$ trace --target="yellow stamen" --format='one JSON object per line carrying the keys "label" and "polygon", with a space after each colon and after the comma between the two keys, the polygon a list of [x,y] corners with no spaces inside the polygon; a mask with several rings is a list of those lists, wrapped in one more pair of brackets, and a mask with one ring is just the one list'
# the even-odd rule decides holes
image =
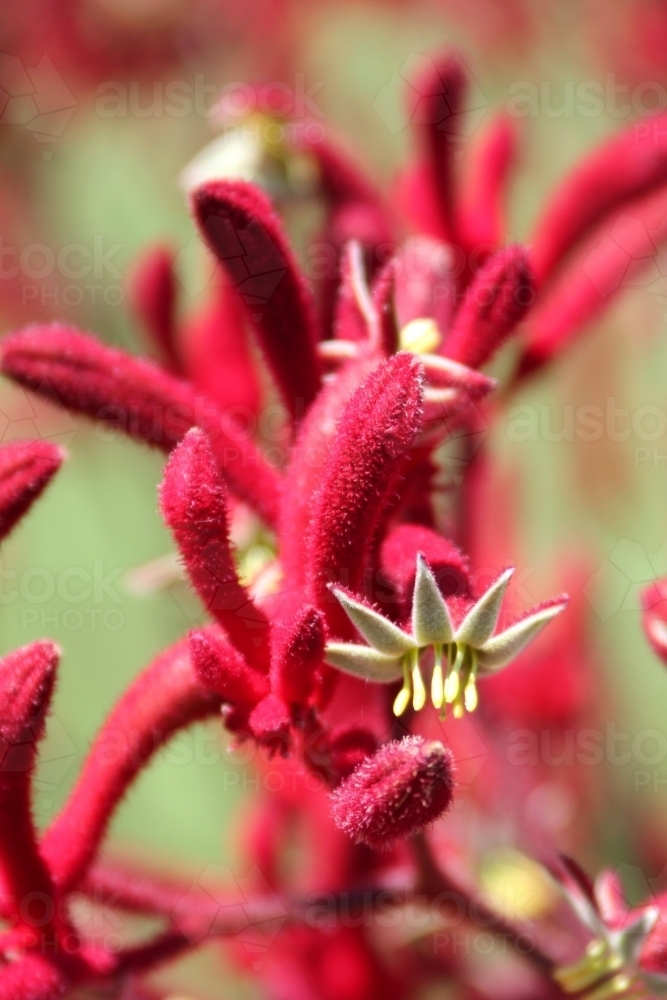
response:
{"label": "yellow stamen", "polygon": [[444,685],[442,667],[442,657],[443,653],[441,644],[436,644],[434,648],[435,658],[434,666],[431,681],[431,697],[432,703],[436,709],[442,708],[444,700]]}
{"label": "yellow stamen", "polygon": [[442,338],[437,325],[432,318],[423,317],[412,320],[399,332],[399,345],[401,349],[418,354],[434,353],[440,345]]}
{"label": "yellow stamen", "polygon": [[478,662],[476,649],[470,649],[470,655],[472,660],[472,664],[469,676],[465,686],[464,695],[464,699],[465,709],[470,712],[474,712],[478,704],[478,695],[476,687],[476,681]]}
{"label": "yellow stamen", "polygon": [[417,711],[421,710],[424,706],[426,702],[426,691],[419,666],[419,655],[418,650],[414,650],[412,654],[412,675],[413,697],[413,709]]}
{"label": "yellow stamen", "polygon": [[449,673],[444,686],[444,695],[447,703],[454,703],[458,696],[460,684],[460,672],[463,661],[465,648],[461,646],[457,648],[456,657],[451,672]]}
{"label": "yellow stamen", "polygon": [[396,697],[393,706],[393,712],[395,716],[400,717],[406,710],[410,702],[412,694],[410,671],[407,658],[403,659],[403,686]]}

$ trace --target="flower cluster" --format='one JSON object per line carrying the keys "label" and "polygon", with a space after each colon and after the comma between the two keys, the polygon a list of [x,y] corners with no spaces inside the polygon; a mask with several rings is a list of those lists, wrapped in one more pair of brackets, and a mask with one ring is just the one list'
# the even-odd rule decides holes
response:
{"label": "flower cluster", "polygon": [[[204,314],[179,325],[172,255],[162,247],[149,250],[133,278],[132,301],[163,362],[139,359],[63,324],[37,325],[7,335],[0,346],[3,375],[77,414],[101,421],[169,454],[159,493],[160,509],[187,575],[210,621],[162,653],[129,687],[98,734],[68,802],[39,838],[30,811],[31,774],[55,677],[58,652],[47,640],[10,653],[0,663],[0,912],[10,925],[0,936],[0,1000],[52,1000],[75,987],[120,990],[139,973],[214,936],[233,938],[241,925],[221,886],[212,895],[106,864],[97,857],[114,810],[142,768],[175,731],[215,715],[236,740],[256,743],[274,765],[295,774],[294,794],[280,793],[262,804],[250,848],[271,889],[245,902],[260,933],[287,915],[265,965],[269,994],[305,998],[407,996],[449,975],[467,996],[483,996],[461,956],[450,950],[436,963],[402,940],[396,964],[362,922],[340,920],[342,907],[382,906],[382,894],[394,889],[393,908],[456,892],[467,910],[474,896],[465,849],[439,820],[458,797],[454,779],[472,732],[464,715],[478,706],[495,776],[474,803],[481,817],[544,788],[536,776],[518,795],[496,746],[504,727],[531,710],[551,730],[586,710],[583,640],[575,625],[553,624],[556,648],[530,643],[566,608],[567,597],[551,599],[508,622],[500,615],[514,570],[503,568],[486,586],[478,549],[480,508],[502,503],[487,491],[488,455],[464,453],[484,414],[491,419],[496,381],[481,369],[505,343],[515,359],[504,393],[557,356],[611,296],[612,281],[593,285],[577,266],[577,252],[596,227],[620,215],[627,203],[667,185],[667,149],[622,133],[591,155],[557,191],[538,225],[532,248],[505,245],[503,209],[515,138],[504,117],[494,120],[469,169],[475,185],[463,195],[448,127],[462,111],[466,81],[460,62],[449,55],[430,61],[414,86],[420,159],[402,177],[390,205],[331,139],[314,145],[297,129],[281,157],[307,157],[324,210],[324,240],[336,265],[310,284],[277,213],[258,182],[221,175],[199,182],[190,195],[194,221],[218,268],[219,280]],[[554,996],[557,989],[598,1000],[662,988],[667,978],[660,909],[606,917],[582,873],[568,860],[552,879],[571,903],[568,957],[560,933],[523,951],[538,977],[535,996]],[[31,441],[0,450],[0,534],[6,534],[55,473],[63,455],[49,444]],[[74,891],[163,921],[163,929],[143,943],[111,949],[87,938],[69,898]],[[309,826],[320,867],[309,888],[330,894],[326,932],[309,917],[301,886],[291,885],[279,861],[295,815]],[[241,566],[231,541],[233,521],[249,509],[262,521],[269,555]],[[521,915],[476,901],[475,913],[522,951]],[[239,417],[279,401],[281,449],[269,448],[266,434],[250,432]],[[667,648],[660,606],[649,600],[646,630],[661,656]],[[462,448],[463,481],[442,484],[447,446]],[[26,899],[47,900],[48,919],[32,920]],[[523,824],[530,846],[544,850],[533,818]],[[109,734],[122,734],[118,754],[104,753]],[[511,663],[539,677],[517,684]],[[534,910],[557,920],[558,906],[539,902]],[[617,262],[602,255],[595,265],[609,276]]]}

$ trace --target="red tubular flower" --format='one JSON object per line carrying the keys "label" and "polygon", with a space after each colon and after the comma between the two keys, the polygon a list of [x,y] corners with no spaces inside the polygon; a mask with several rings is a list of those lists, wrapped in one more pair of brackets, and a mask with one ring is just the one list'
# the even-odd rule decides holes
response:
{"label": "red tubular flower", "polygon": [[220,705],[220,697],[202,687],[192,667],[187,651],[187,642],[182,640],[162,653],[128,688],[98,733],[76,785],[66,805],[47,830],[41,843],[41,853],[60,891],[65,892],[77,885],[97,851],[113,812],[132,782],[151,757],[176,731],[217,712]]}
{"label": "red tubular flower", "polygon": [[542,216],[533,239],[534,248],[531,259],[538,288],[549,279],[568,253],[606,216],[613,214],[633,199],[661,188],[667,183],[667,146],[664,142],[664,133],[654,126],[650,138],[638,138],[636,125],[633,124],[596,149],[574,169],[556,191]]}
{"label": "red tubular flower", "polygon": [[176,287],[174,271],[174,252],[160,244],[148,248],[136,263],[134,271],[128,284],[128,292],[131,304],[134,310],[158,351],[160,356],[174,372],[181,373],[182,367],[176,339]]}
{"label": "red tubular flower", "polygon": [[243,182],[218,181],[202,185],[193,195],[192,207],[203,238],[221,262],[248,308],[258,335],[261,346],[287,408],[294,418],[300,418],[317,393],[320,381],[319,366],[315,350],[316,336],[314,303],[279,221],[267,198],[256,186]]}
{"label": "red tubular flower", "polygon": [[470,251],[475,251],[479,261],[482,248],[488,247],[488,254],[503,241],[506,229],[505,218],[508,175],[516,157],[517,137],[516,123],[505,114],[495,116],[486,130],[467,171],[468,180],[459,211],[459,225],[463,242]]}
{"label": "red tubular flower", "polygon": [[455,211],[455,191],[454,168],[456,144],[461,134],[461,123],[467,79],[463,64],[456,53],[446,53],[432,59],[425,59],[426,68],[412,83],[410,116],[412,121],[421,127],[429,170],[428,175],[435,188],[435,207],[438,211],[442,237],[454,244],[458,244]]}
{"label": "red tubular flower", "polygon": [[454,319],[452,327],[442,352],[448,357],[471,368],[478,368],[489,360],[524,316],[533,299],[533,282],[525,248],[517,245],[498,251],[482,266],[466,292],[465,298]]}
{"label": "red tubular flower", "polygon": [[364,565],[383,517],[387,512],[409,449],[420,426],[423,378],[421,365],[412,355],[402,352],[382,363],[356,390],[347,404],[340,420],[335,438],[322,473],[312,512],[312,526],[309,539],[308,580],[310,598],[316,606],[325,612],[330,629],[348,634],[350,628],[329,594],[328,583],[341,583],[357,591],[361,588]]}
{"label": "red tubular flower", "polygon": [[165,373],[153,364],[102,344],[93,337],[59,324],[33,326],[8,336],[2,342],[2,372],[18,382],[77,412],[115,424],[131,436],[169,451],[195,422],[195,399],[190,385]]}
{"label": "red tubular flower", "polygon": [[627,279],[633,264],[647,265],[667,239],[667,190],[632,208],[632,212],[612,217],[607,231],[601,234],[597,247],[591,248],[588,243],[578,251],[548,286],[531,316],[518,371],[519,376],[529,375],[560,354],[578,334],[600,314],[627,286]]}
{"label": "red tubular flower", "polygon": [[58,324],[26,328],[5,338],[0,349],[1,371],[17,382],[72,410],[109,423],[134,438],[168,451],[174,447],[191,427],[200,422],[205,426],[220,465],[238,495],[249,502],[272,524],[275,519],[280,486],[279,476],[258,451],[252,441],[210,403],[197,397],[191,385],[164,372],[158,366],[102,344],[92,337]]}
{"label": "red tubular flower", "polygon": [[337,374],[336,378],[324,387],[300,427],[285,476],[279,528],[284,587],[287,598],[294,592],[298,604],[301,599],[300,588],[305,584],[308,566],[307,545],[316,493],[320,486],[322,473],[335,437],[341,414],[356,388],[379,363],[374,359],[362,359],[351,362]]}
{"label": "red tubular flower", "polygon": [[197,429],[192,429],[174,451],[166,467],[160,491],[160,504],[163,516],[175,539],[191,580],[207,610],[222,626],[232,642],[252,665],[269,670],[268,624],[265,616],[252,600],[239,581],[229,539],[226,489],[206,434]]}
{"label": "red tubular flower", "polygon": [[654,651],[663,662],[667,664],[667,578],[656,581],[644,588],[641,595],[642,611],[642,623],[646,637]]}
{"label": "red tubular flower", "polygon": [[24,515],[46,487],[63,462],[65,454],[61,448],[47,441],[32,440],[14,442],[0,448],[0,539],[5,538],[20,518]]}
{"label": "red tubular flower", "polygon": [[427,742],[420,737],[413,736],[386,744],[357,767],[332,794],[332,814],[336,825],[356,841],[381,850],[389,848],[396,840],[413,836],[444,813],[452,803],[454,783],[452,754],[440,742]]}
{"label": "red tubular flower", "polygon": [[45,718],[50,704],[59,651],[53,643],[41,640],[6,655],[0,662],[0,735],[2,754],[0,765],[0,865],[3,893],[2,908],[5,915],[10,914],[34,946],[40,941],[47,948],[54,949],[58,942],[58,925],[53,913],[43,923],[44,911],[35,916],[36,924],[31,924],[29,898],[41,898],[43,907],[54,901],[54,889],[50,875],[39,853],[31,810],[31,781],[38,743],[43,734]]}

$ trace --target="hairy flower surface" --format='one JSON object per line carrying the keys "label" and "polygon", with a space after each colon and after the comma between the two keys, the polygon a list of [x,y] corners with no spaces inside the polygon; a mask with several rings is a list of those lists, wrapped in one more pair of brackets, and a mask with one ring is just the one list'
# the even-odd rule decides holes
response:
{"label": "hairy flower surface", "polygon": [[355,840],[374,848],[387,849],[395,840],[413,836],[444,813],[452,803],[454,780],[452,755],[441,743],[426,741],[419,737],[413,736],[389,743],[361,764],[343,781],[332,795],[332,812],[335,823]]}

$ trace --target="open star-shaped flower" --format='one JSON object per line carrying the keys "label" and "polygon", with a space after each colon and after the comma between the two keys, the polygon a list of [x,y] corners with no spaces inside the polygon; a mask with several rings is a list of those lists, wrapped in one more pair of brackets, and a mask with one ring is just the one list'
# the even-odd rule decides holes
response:
{"label": "open star-shaped flower", "polygon": [[399,717],[411,702],[416,711],[426,705],[427,695],[421,670],[422,658],[432,649],[431,699],[434,706],[442,711],[450,703],[456,718],[478,707],[476,677],[494,672],[512,661],[552,618],[561,612],[567,604],[566,595],[543,603],[506,628],[495,634],[503,599],[514,570],[506,569],[476,601],[470,603],[462,619],[455,625],[449,608],[426,561],[418,555],[410,633],[337,587],[331,591],[368,645],[339,642],[328,642],[325,652],[327,662],[338,669],[377,683],[391,683],[403,678],[403,685],[394,702],[394,713]]}

